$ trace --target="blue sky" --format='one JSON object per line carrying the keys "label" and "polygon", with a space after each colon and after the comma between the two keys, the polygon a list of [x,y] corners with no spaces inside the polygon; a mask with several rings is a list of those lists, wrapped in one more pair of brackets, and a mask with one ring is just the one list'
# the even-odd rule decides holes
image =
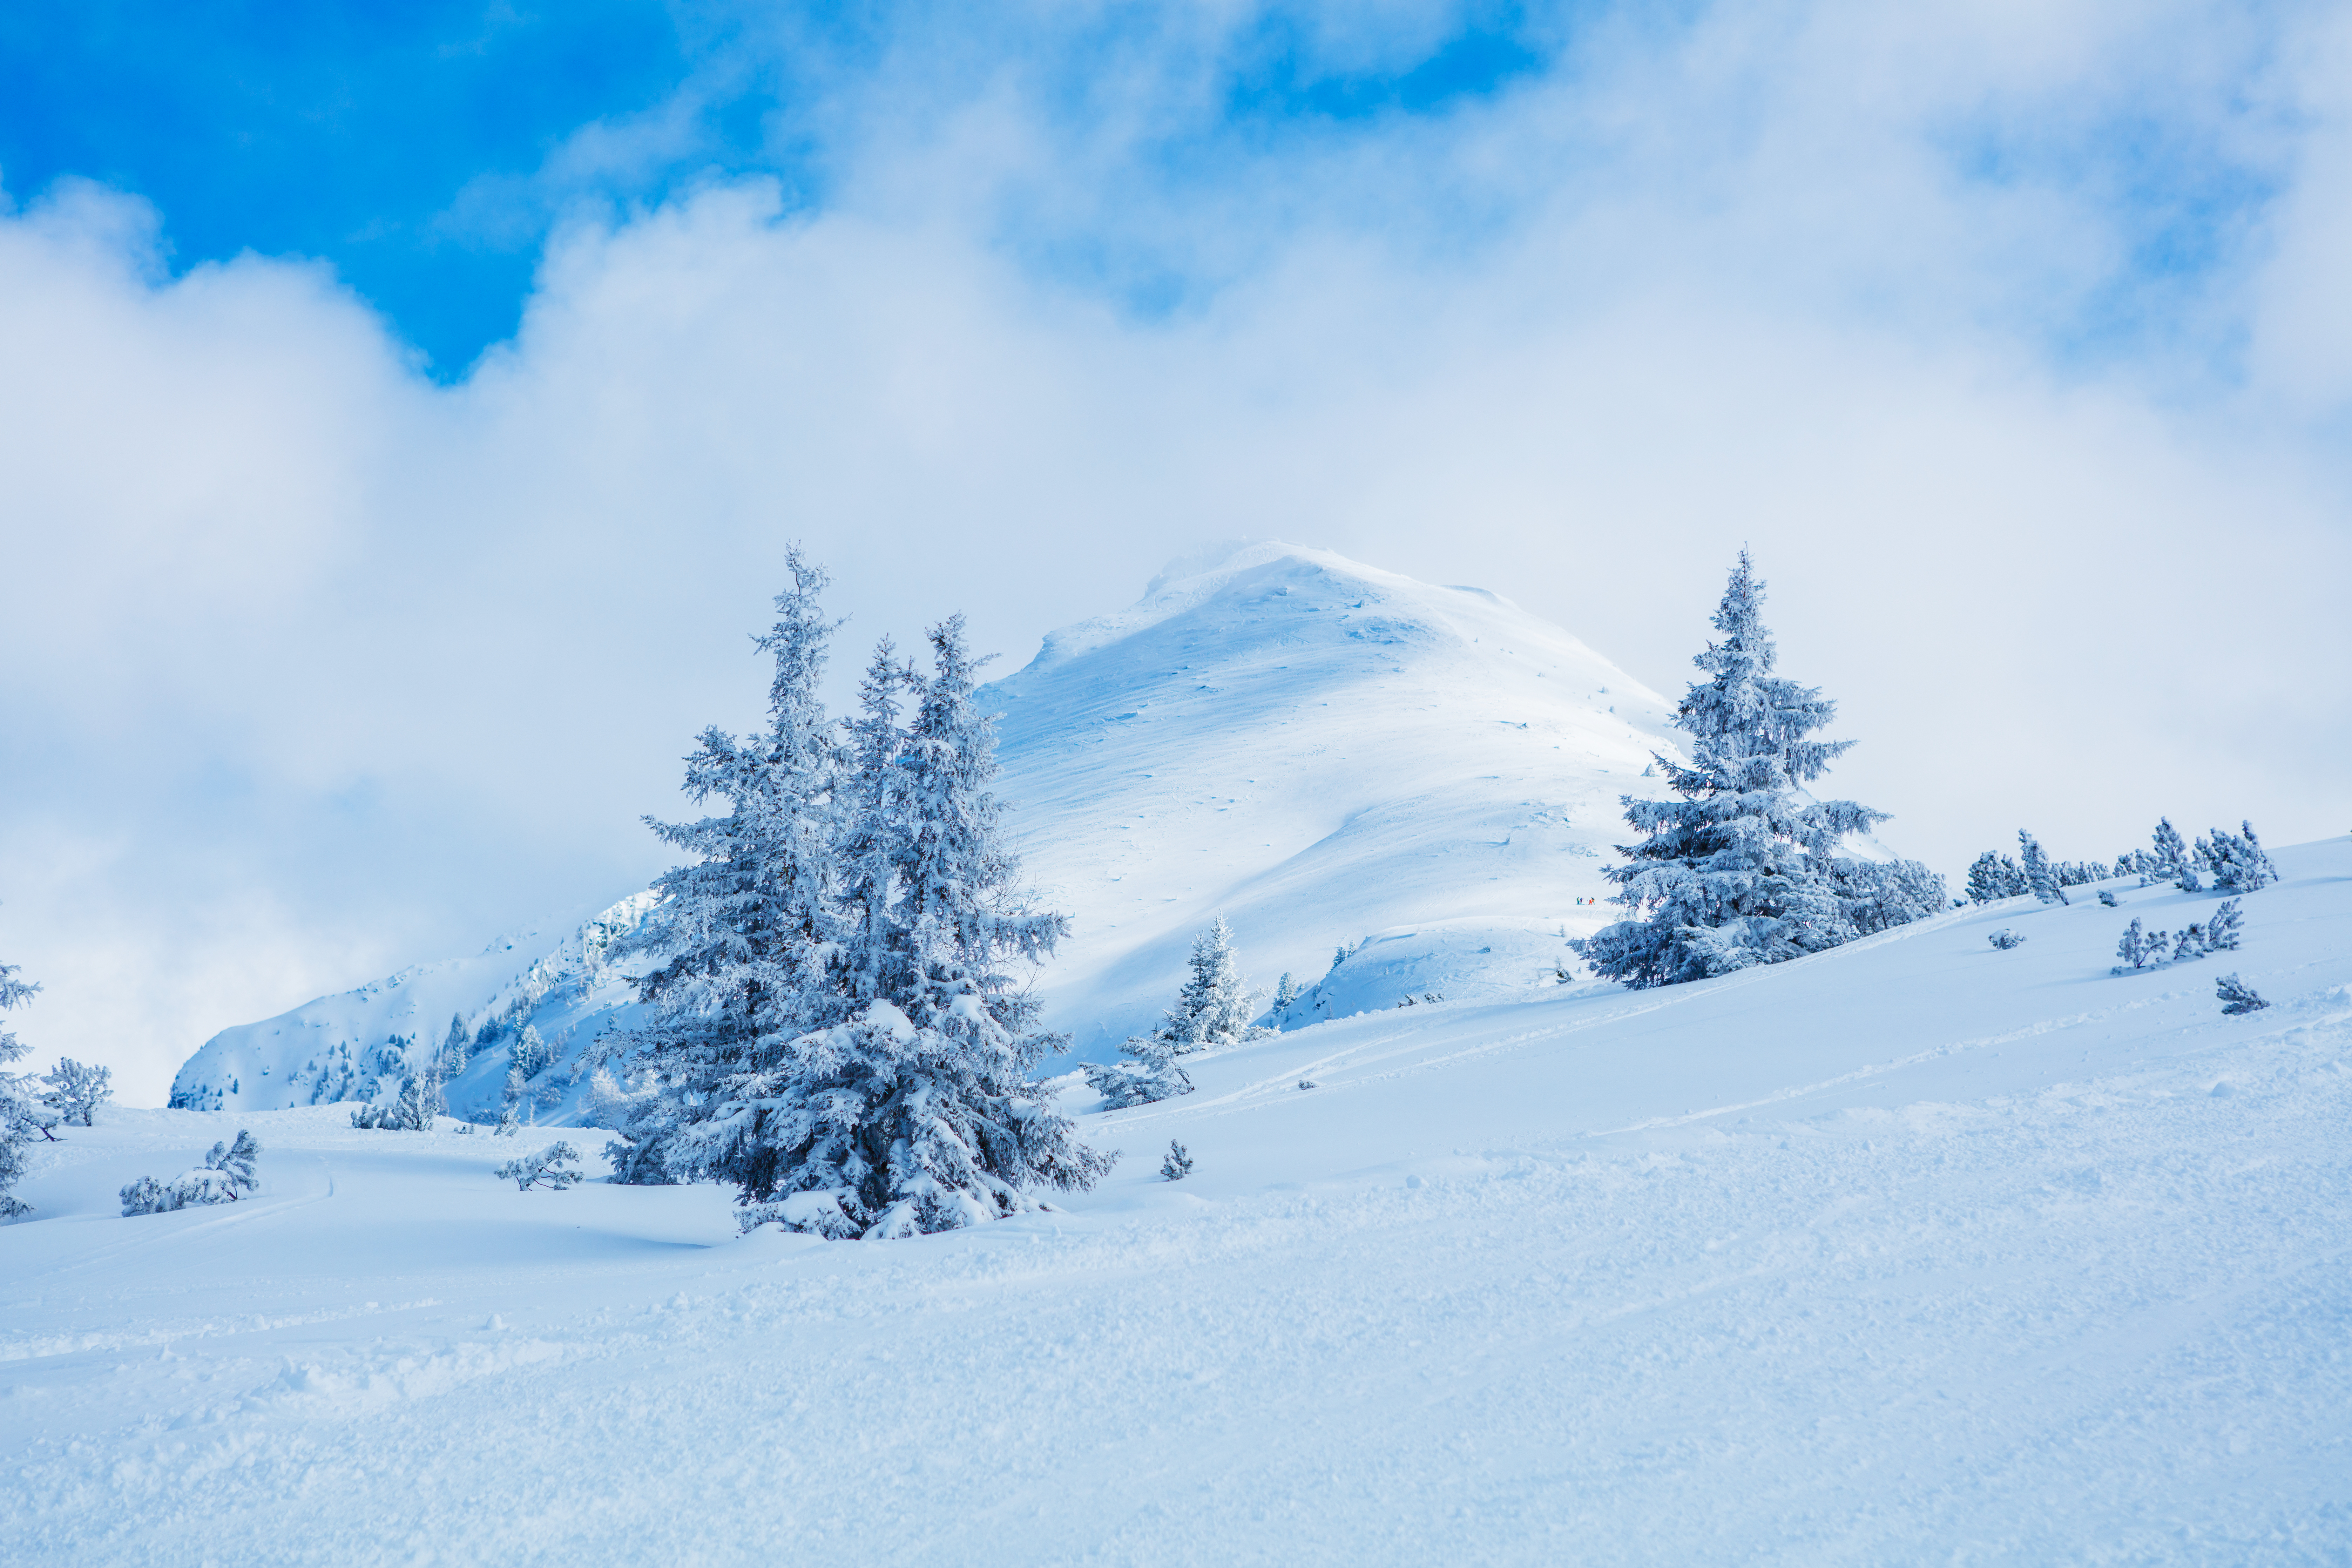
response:
{"label": "blue sky", "polygon": [[744,653],[795,538],[832,569],[853,643],[966,610],[977,640],[1017,666],[1051,627],[1123,606],[1166,560],[1235,536],[1291,538],[1435,582],[1488,584],[1565,626],[1659,690],[1678,690],[1732,554],[1758,552],[1790,673],[1828,686],[1857,745],[1834,782],[1895,816],[1887,841],[1950,872],[2028,825],[2062,857],[2112,856],[2159,813],[2295,840],[2352,822],[2352,694],[2314,675],[2352,661],[2340,594],[2352,554],[2352,5],[2304,0],[1731,0],[1660,6],[1398,0],[783,6],[14,6],[0,22],[0,529],[16,593],[0,622],[0,955],[44,983],[38,1047],[114,1062],[151,1097],[205,1034],[640,887],[661,861],[639,816],[676,811],[676,757],[703,723],[749,723],[761,687]]}
{"label": "blue sky", "polygon": [[[329,6],[96,0],[90,5],[16,7],[0,21],[0,174],[20,198],[77,175],[149,198],[164,216],[174,269],[248,251],[320,258],[390,319],[443,381],[462,374],[484,347],[514,332],[549,226],[582,203],[657,203],[688,180],[772,173],[800,200],[821,200],[832,140],[821,100],[881,68],[881,56],[925,24],[913,8],[754,7],[600,0],[555,6],[436,3]],[[1440,112],[1543,68],[1549,40],[1517,6],[1484,5],[1398,28],[1386,46],[1342,61],[1323,59],[1305,19],[1272,9],[1214,40],[1214,91],[1155,149],[1171,176],[1210,179],[1238,142],[1265,145],[1333,126]],[[1090,64],[1153,39],[1153,13],[1111,9],[1066,31],[1016,23],[982,43],[1031,51],[1082,135]],[[625,159],[572,171],[549,168],[583,128],[638,125],[670,121]]]}

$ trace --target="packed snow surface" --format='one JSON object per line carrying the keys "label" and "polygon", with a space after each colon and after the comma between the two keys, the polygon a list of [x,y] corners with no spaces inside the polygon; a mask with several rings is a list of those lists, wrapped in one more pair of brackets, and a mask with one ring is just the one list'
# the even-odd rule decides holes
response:
{"label": "packed snow surface", "polygon": [[[1556,986],[1570,938],[1605,922],[1605,856],[1623,832],[1620,796],[1663,793],[1643,773],[1655,751],[1676,755],[1666,703],[1560,629],[1484,589],[1433,586],[1323,551],[1264,542],[1232,548],[1164,574],[1132,609],[1055,632],[1028,667],[985,689],[982,701],[1000,713],[1006,821],[1044,906],[1071,914],[1074,934],[1037,980],[1049,1026],[1072,1033],[1077,1055],[1109,1060],[1119,1039],[1150,1026],[1176,993],[1192,937],[1222,911],[1262,993],[1287,970],[1304,985],[1325,974],[1338,948],[1377,934],[1391,940],[1296,1012],[1299,1019],[1379,1007],[1432,993],[1493,999]],[[520,1027],[529,1023],[551,1047],[543,1120],[577,1121],[583,1086],[572,1069],[584,1045],[635,1020],[627,968],[605,963],[604,949],[650,907],[639,894],[554,935],[503,938],[475,957],[427,965],[215,1036],[180,1069],[171,1100],[179,1107],[252,1110],[393,1096],[414,1054],[440,1047],[454,1013],[478,1038],[495,1019],[505,1026],[446,1091],[453,1112],[495,1115]]]}
{"label": "packed snow surface", "polygon": [[[77,1563],[1057,1563],[2333,1562],[2352,1551],[2352,843],[2278,851],[2284,883],[2246,898],[2242,950],[2136,976],[2108,974],[2120,928],[2202,920],[2213,900],[2114,883],[2125,909],[2012,902],[1958,912],[1789,964],[1648,994],[1577,985],[1525,999],[1392,1006],[1188,1062],[1198,1093],[1084,1123],[1127,1155],[1107,1184],[1050,1214],[933,1238],[864,1245],[735,1233],[725,1194],[709,1187],[517,1192],[490,1168],[551,1134],[353,1132],[336,1107],[225,1113],[114,1110],[34,1151],[33,1217],[0,1232],[0,1535],[13,1561]],[[233,1205],[135,1219],[114,1215],[121,1183],[177,1171],[242,1126],[262,1142],[260,1193]],[[2224,1018],[2213,981],[2234,971],[2273,1005]],[[1155,1175],[1171,1138],[1196,1162],[1181,1184]]]}

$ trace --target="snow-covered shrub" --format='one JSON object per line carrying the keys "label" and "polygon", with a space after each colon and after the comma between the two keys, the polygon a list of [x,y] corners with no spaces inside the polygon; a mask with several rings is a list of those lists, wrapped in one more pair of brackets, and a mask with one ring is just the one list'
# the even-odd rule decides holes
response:
{"label": "snow-covered shrub", "polygon": [[1193,1167],[1193,1162],[1181,1143],[1172,1139],[1160,1173],[1165,1180],[1171,1182],[1180,1181],[1189,1174]]}
{"label": "snow-covered shrub", "polygon": [[2210,870],[2216,891],[2242,894],[2256,891],[2278,879],[2276,868],[2263,849],[2250,822],[2242,822],[2242,833],[2234,835],[2219,828],[2213,829],[2210,838],[2200,837],[2196,847],[2197,861]]}
{"label": "snow-covered shrub", "polygon": [[2216,983],[2217,995],[2223,1004],[2222,1012],[2226,1015],[2243,1015],[2267,1007],[2270,1004],[2241,981],[2238,975],[2233,973],[2218,978]]}
{"label": "snow-covered shrub", "polygon": [[110,1068],[86,1065],[63,1058],[44,1080],[49,1087],[40,1099],[46,1106],[58,1112],[65,1125],[92,1126],[95,1109],[112,1098]]}
{"label": "snow-covered shrub", "polygon": [[437,1054],[427,1065],[404,1078],[401,1090],[394,1100],[383,1106],[363,1105],[352,1111],[351,1121],[354,1129],[431,1131],[442,1109],[441,1081]]}
{"label": "snow-covered shrub", "polygon": [[2068,900],[2047,858],[2034,836],[2021,828],[2018,834],[2022,868],[2028,889],[2043,904],[2066,904]]}
{"label": "snow-covered shrub", "polygon": [[1025,1076],[1060,1039],[1037,1028],[1037,1005],[1006,969],[1043,960],[1067,931],[1066,916],[1017,907],[1017,865],[1000,835],[992,718],[981,712],[961,616],[930,629],[934,673],[922,678],[884,640],[868,668],[846,742],[817,694],[831,626],[815,600],[824,576],[793,552],[793,589],[775,601],[782,618],[759,646],[776,657],[767,732],[742,742],[713,728],[688,761],[688,792],[728,803],[727,814],[656,830],[694,858],[656,880],[666,902],[636,945],[661,943],[666,962],[638,981],[647,1025],[614,1040],[611,1052],[659,1090],[623,1132],[635,1170],[733,1182],[746,1228],[771,1222],[827,1237],[889,1237],[967,1226],[1037,1207],[1031,1187],[1088,1187],[1111,1163],[1036,1095]]}
{"label": "snow-covered shrub", "polygon": [[1996,949],[2007,951],[2022,944],[2028,939],[2010,930],[2004,929],[1990,933],[1988,940]]}
{"label": "snow-covered shrub", "polygon": [[121,1214],[126,1217],[233,1202],[257,1189],[259,1147],[247,1131],[239,1131],[233,1143],[215,1142],[200,1165],[165,1184],[143,1176],[120,1189]]}
{"label": "snow-covered shrub", "polygon": [[2242,917],[2238,900],[2230,899],[2218,905],[2208,919],[2204,935],[2205,945],[2211,951],[2235,951],[2240,945],[2242,933]]}
{"label": "snow-covered shrub", "polygon": [[[0,1027],[0,1219],[13,1218],[29,1212],[30,1206],[12,1194],[15,1184],[23,1178],[26,1169],[23,1149],[36,1135],[53,1138],[54,1117],[34,1094],[34,1075],[5,1072],[6,1066],[29,1053],[13,1032]],[[39,989],[38,985],[16,979],[20,966],[0,964],[0,1011],[24,1005]]]}
{"label": "snow-covered shrub", "polygon": [[1987,850],[1970,866],[1966,883],[1967,895],[1971,901],[1984,903],[2019,895],[2030,890],[2021,868],[2008,857]]}
{"label": "snow-covered shrub", "polygon": [[1694,659],[1712,679],[1690,686],[1674,722],[1692,738],[1692,766],[1656,758],[1677,799],[1661,802],[1622,797],[1626,818],[1644,840],[1622,850],[1628,862],[1607,870],[1630,917],[1570,945],[1601,975],[1639,988],[1698,979],[1822,951],[1863,934],[1865,921],[1881,928],[1941,912],[1948,901],[1941,880],[1927,870],[1864,872],[1839,852],[1847,835],[1866,832],[1886,815],[1848,801],[1817,800],[1807,789],[1850,744],[1806,739],[1832,720],[1835,706],[1817,690],[1772,675],[1778,653],[1759,614],[1763,587],[1743,550],[1713,621],[1725,637]]}
{"label": "snow-covered shrub", "polygon": [[2098,900],[2102,906],[2108,908],[2117,908],[2120,904],[2112,889],[2101,889],[2097,894]]}
{"label": "snow-covered shrub", "polygon": [[2176,963],[2200,959],[2207,955],[2203,929],[2200,924],[2191,923],[2178,933],[2168,962]]}
{"label": "snow-covered shrub", "polygon": [[2188,846],[2167,818],[2161,818],[2152,836],[2153,848],[2141,870],[2144,885],[2168,880],[2177,882],[2187,891],[2199,891],[2195,873]]}
{"label": "snow-covered shrub", "polygon": [[1175,1058],[1175,1047],[1156,1034],[1128,1038],[1118,1048],[1128,1060],[1112,1064],[1084,1064],[1082,1069],[1089,1088],[1104,1098],[1106,1109],[1121,1109],[1157,1101],[1192,1092],[1194,1085]]}
{"label": "snow-covered shrub", "polygon": [[2146,932],[2141,919],[2135,917],[2119,940],[2116,950],[2117,956],[2125,962],[2111,972],[2119,974],[2138,971],[2162,962],[2163,955],[2168,950],[2168,933],[2161,931],[2151,933]]}
{"label": "snow-covered shrub", "polygon": [[557,1192],[568,1189],[582,1179],[579,1152],[569,1142],[560,1141],[523,1154],[494,1169],[494,1175],[517,1182],[518,1191],[527,1191],[541,1184]]}

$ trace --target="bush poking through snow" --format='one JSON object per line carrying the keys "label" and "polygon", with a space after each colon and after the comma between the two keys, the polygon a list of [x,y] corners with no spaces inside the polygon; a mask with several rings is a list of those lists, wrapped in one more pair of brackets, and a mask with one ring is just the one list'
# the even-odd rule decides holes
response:
{"label": "bush poking through snow", "polygon": [[2203,940],[2208,950],[2215,952],[2234,951],[2239,948],[2242,932],[2242,918],[2238,900],[2232,899],[2224,901],[2216,908],[2207,922]]}
{"label": "bush poking through snow", "polygon": [[121,1188],[121,1213],[127,1217],[236,1201],[257,1187],[257,1162],[260,1149],[248,1131],[241,1129],[232,1144],[216,1142],[201,1164],[166,1184],[144,1176]]}
{"label": "bush poking through snow", "polygon": [[541,1184],[555,1191],[565,1190],[582,1180],[578,1152],[568,1142],[558,1141],[497,1167],[494,1175],[515,1181],[519,1191],[527,1191]]}
{"label": "bush poking through snow", "polygon": [[81,1065],[70,1058],[61,1058],[54,1070],[44,1078],[49,1088],[41,1097],[43,1103],[58,1113],[65,1125],[92,1126],[95,1109],[112,1098],[110,1068]]}
{"label": "bush poking through snow", "polygon": [[1089,1087],[1103,1097],[1106,1109],[1122,1109],[1153,1102],[1192,1092],[1194,1087],[1186,1072],[1174,1061],[1175,1047],[1157,1034],[1129,1038],[1118,1048],[1130,1060],[1108,1065],[1085,1064],[1082,1069]]}
{"label": "bush poking through snow", "polygon": [[2097,895],[2098,900],[2104,907],[2112,908],[2119,907],[2119,902],[2111,889],[2101,889]]}
{"label": "bush poking through snow", "polygon": [[1989,940],[1992,946],[1999,950],[2007,951],[2022,944],[2027,939],[2007,929],[1990,933]]}
{"label": "bush poking through snow", "polygon": [[2199,838],[2196,848],[2197,859],[2211,871],[2215,889],[2226,893],[2246,893],[2255,891],[2279,879],[2276,868],[2262,847],[2250,822],[2242,821],[2242,834],[2233,835],[2216,827],[2210,839]]}
{"label": "bush poking through snow", "polygon": [[1163,1178],[1170,1182],[1181,1181],[1192,1172],[1194,1163],[1181,1143],[1171,1139],[1168,1153],[1160,1171]]}
{"label": "bush poking through snow", "polygon": [[2235,973],[2218,977],[2216,984],[2217,996],[2223,1004],[2222,1012],[2226,1015],[2243,1015],[2267,1007],[2270,1004],[2241,981]]}

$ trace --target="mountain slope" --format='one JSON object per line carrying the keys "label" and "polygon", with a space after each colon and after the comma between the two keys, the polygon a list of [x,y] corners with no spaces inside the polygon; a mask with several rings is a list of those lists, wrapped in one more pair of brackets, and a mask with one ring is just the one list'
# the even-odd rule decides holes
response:
{"label": "mountain slope", "polygon": [[[1665,704],[1570,636],[1483,589],[1434,587],[1316,550],[1266,542],[1163,574],[1133,608],[1053,633],[1031,664],[982,693],[1003,716],[1000,749],[1010,831],[1046,905],[1073,915],[1073,938],[1037,979],[1048,1022],[1097,1058],[1156,1017],[1174,994],[1192,935],[1223,911],[1264,989],[1284,970],[1311,981],[1339,946],[1383,931],[1336,983],[1301,1005],[1296,1021],[1433,994],[1500,999],[1550,988],[1566,956],[1562,939],[1600,924],[1601,865],[1620,831],[1618,795],[1654,789],[1642,774],[1653,750],[1669,747]],[[410,1052],[439,1046],[455,1012],[475,1036],[533,1026],[559,1054],[537,1082],[556,1099],[540,1113],[559,1122],[575,1117],[582,1088],[570,1070],[580,1045],[628,1019],[626,974],[603,963],[603,945],[646,912],[638,894],[558,940],[504,938],[474,958],[431,964],[215,1036],[180,1069],[171,1103],[194,1108],[275,1108],[393,1092]],[[499,1032],[447,1094],[460,1115],[495,1109],[509,1056]]]}
{"label": "mountain slope", "polygon": [[1003,786],[1029,877],[1052,906],[1073,913],[1074,936],[1039,982],[1048,1017],[1091,1057],[1153,1019],[1173,994],[1192,937],[1222,911],[1262,985],[1285,970],[1312,981],[1340,945],[1391,930],[1395,959],[1361,965],[1353,1006],[1387,1006],[1443,984],[1450,994],[1528,994],[1555,984],[1566,937],[1601,924],[1602,858],[1622,833],[1619,796],[1659,793],[1643,773],[1654,750],[1673,752],[1668,704],[1568,634],[1485,589],[1433,586],[1313,549],[1265,542],[1235,550],[1204,568],[1165,574],[1132,609],[1053,633],[1032,664],[987,690],[1002,714]]}
{"label": "mountain slope", "polygon": [[[331,1107],[234,1115],[116,1110],[31,1151],[33,1219],[0,1230],[0,1534],[46,1563],[193,1563],[235,1539],[253,1562],[1138,1563],[2336,1563],[2352,1552],[2352,842],[2276,850],[2284,882],[2246,898],[2242,951],[2137,975],[2107,973],[2123,923],[2204,921],[2216,900],[2111,882],[2125,909],[2020,901],[1958,911],[1797,962],[1655,992],[1557,991],[1534,1003],[1428,1005],[1325,1023],[1191,1063],[1195,1095],[1081,1121],[1086,1138],[1128,1153],[1103,1185],[1040,1215],[879,1246],[735,1232],[713,1186],[518,1193],[490,1167],[540,1139],[352,1131]],[[118,1219],[116,1186],[177,1168],[246,1124],[262,1142],[262,1192],[231,1209]],[[2245,1017],[2221,1015],[2213,982],[2233,970],[2274,1005]],[[1197,1161],[1181,1185],[1153,1174],[1171,1137]]]}

